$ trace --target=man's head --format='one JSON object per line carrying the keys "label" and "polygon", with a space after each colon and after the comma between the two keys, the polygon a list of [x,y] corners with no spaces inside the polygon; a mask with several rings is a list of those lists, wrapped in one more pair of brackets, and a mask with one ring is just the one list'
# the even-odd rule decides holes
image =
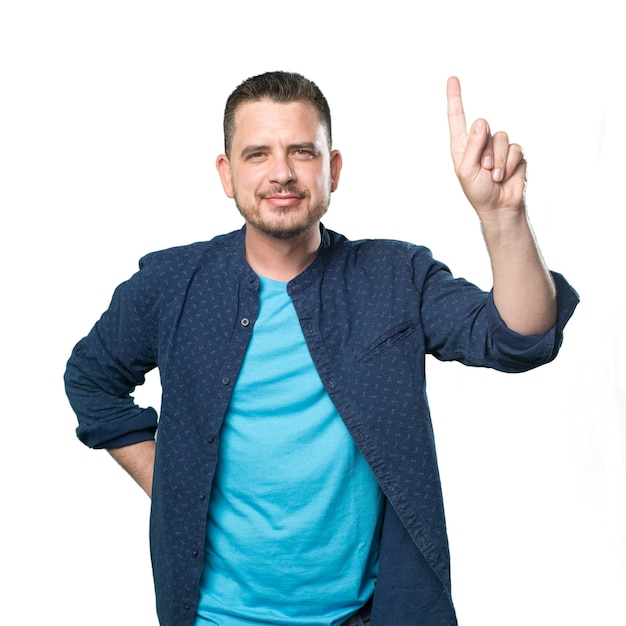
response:
{"label": "man's head", "polygon": [[326,98],[316,84],[298,73],[278,71],[266,73],[249,78],[240,84],[229,97],[226,104],[224,115],[224,145],[226,156],[231,157],[232,141],[235,130],[235,113],[238,107],[245,103],[264,100],[269,100],[280,103],[299,102],[309,103],[317,110],[320,120],[326,131],[329,150],[332,145],[331,116],[329,107]]}
{"label": "man's head", "polygon": [[330,113],[325,98],[313,83],[297,74],[274,72],[246,80],[229,98],[224,119],[226,154],[218,156],[216,164],[226,194],[234,200],[250,231],[274,238],[296,240],[315,232],[330,202],[330,195],[337,187],[342,164],[341,153],[330,148]]}

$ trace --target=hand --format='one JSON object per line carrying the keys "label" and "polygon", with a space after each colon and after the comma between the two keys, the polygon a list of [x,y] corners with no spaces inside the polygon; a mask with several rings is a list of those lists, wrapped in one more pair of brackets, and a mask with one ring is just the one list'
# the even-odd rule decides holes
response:
{"label": "hand", "polygon": [[506,132],[497,132],[492,136],[487,122],[481,118],[475,121],[468,136],[459,80],[452,76],[447,82],[448,115],[451,152],[455,170],[466,196],[482,220],[507,217],[518,217],[525,209],[526,164],[521,147],[517,144],[510,144]]}

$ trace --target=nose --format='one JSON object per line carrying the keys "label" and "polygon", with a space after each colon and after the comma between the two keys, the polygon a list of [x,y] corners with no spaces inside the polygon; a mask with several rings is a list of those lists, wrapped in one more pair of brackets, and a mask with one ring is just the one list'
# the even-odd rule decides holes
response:
{"label": "nose", "polygon": [[283,185],[293,182],[295,179],[295,175],[287,157],[281,156],[275,156],[272,161],[272,165],[268,174],[270,182]]}

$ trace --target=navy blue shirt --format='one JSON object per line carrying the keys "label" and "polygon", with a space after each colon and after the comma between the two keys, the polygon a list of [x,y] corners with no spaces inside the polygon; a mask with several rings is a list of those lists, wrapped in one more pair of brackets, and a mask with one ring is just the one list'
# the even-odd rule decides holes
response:
{"label": "navy blue shirt", "polygon": [[[350,241],[341,235],[322,229],[322,242],[316,261],[287,285],[310,352],[325,389],[378,480],[386,498],[379,569],[372,612],[372,626],[405,625],[450,626],[457,623],[450,595],[449,551],[434,441],[425,388],[425,355],[508,372],[523,372],[555,359],[561,343],[563,329],[579,298],[561,275],[554,273],[558,296],[558,322],[543,335],[522,336],[505,327],[490,294],[462,279],[457,279],[423,247],[389,240]],[[193,625],[202,568],[208,503],[216,465],[220,427],[259,311],[259,279],[244,258],[245,228],[210,241],[153,253],[141,259],[139,272],[117,288],[108,310],[73,350],[65,373],[66,391],[79,420],[78,438],[93,448],[116,448],[157,437],[150,533],[158,616],[163,626]],[[158,366],[163,390],[160,416],[153,408],[138,408],[130,394],[149,371]]]}

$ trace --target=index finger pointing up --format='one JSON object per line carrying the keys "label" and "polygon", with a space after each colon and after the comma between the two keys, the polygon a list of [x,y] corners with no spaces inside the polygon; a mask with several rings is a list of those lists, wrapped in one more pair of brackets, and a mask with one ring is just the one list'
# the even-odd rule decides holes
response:
{"label": "index finger pointing up", "polygon": [[460,83],[457,77],[449,77],[447,85],[448,119],[450,134],[450,143],[453,161],[456,165],[461,161],[468,138],[466,120],[461,95],[461,90]]}

